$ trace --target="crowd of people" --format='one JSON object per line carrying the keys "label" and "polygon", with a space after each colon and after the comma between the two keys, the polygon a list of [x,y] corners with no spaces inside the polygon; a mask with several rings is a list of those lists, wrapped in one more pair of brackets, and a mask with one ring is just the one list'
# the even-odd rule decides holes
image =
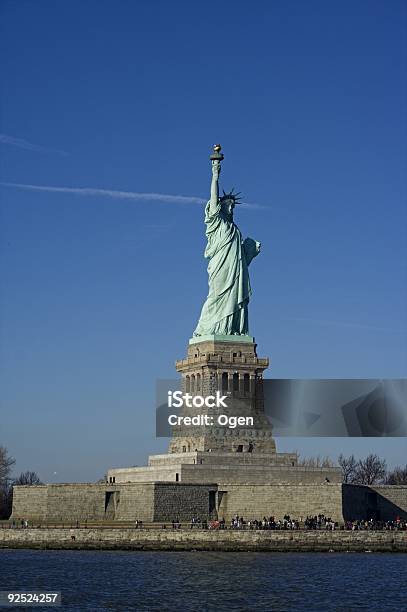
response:
{"label": "crowd of people", "polygon": [[403,520],[399,517],[396,517],[396,519],[392,521],[380,521],[372,519],[366,520],[346,521],[344,526],[345,530],[350,530],[354,531],[363,530],[363,531],[370,530],[384,530],[388,531],[399,530],[407,531],[407,520]]}
{"label": "crowd of people", "polygon": [[[394,520],[384,521],[373,519],[346,521],[343,525],[322,514],[307,516],[305,520],[299,520],[287,514],[281,519],[277,519],[273,516],[247,520],[237,514],[227,523],[224,518],[217,520],[208,521],[197,516],[192,517],[191,521],[183,524],[177,519],[173,519],[171,525],[173,530],[188,527],[192,529],[217,529],[250,530],[322,530],[331,531],[335,530],[362,531],[407,531],[407,520],[396,516]],[[8,528],[18,528],[27,529],[29,525],[27,520],[23,519],[19,521],[14,520],[8,524]],[[134,526],[137,530],[145,528],[142,520],[136,520]],[[161,528],[166,529],[168,524],[162,523]],[[75,527],[81,527],[78,520]],[[83,526],[87,527],[86,519]],[[4,524],[0,526],[5,528]]]}
{"label": "crowd of people", "polygon": [[261,519],[250,519],[246,521],[243,517],[237,515],[231,519],[230,525],[231,529],[267,530],[295,529],[299,529],[300,525],[299,521],[292,518],[288,515],[286,515],[281,519],[275,519],[275,516],[265,517],[265,516]]}
{"label": "crowd of people", "polygon": [[317,530],[323,529],[328,530],[336,530],[339,526],[338,522],[332,521],[331,517],[327,517],[323,514],[319,514],[314,516],[307,516],[304,522],[304,528],[310,530]]}
{"label": "crowd of people", "polygon": [[[299,520],[287,514],[281,519],[277,519],[273,516],[267,517],[265,516],[261,519],[250,519],[246,520],[243,516],[235,515],[228,525],[224,518],[207,522],[207,520],[199,517],[192,517],[190,524],[190,529],[221,529],[244,530],[322,530],[331,531],[339,529],[344,530],[407,530],[407,521],[397,517],[392,521],[380,521],[372,519],[350,521],[340,524],[322,513],[317,515],[310,515],[303,519]],[[181,522],[177,519],[172,521],[172,529],[178,529],[182,528]]]}
{"label": "crowd of people", "polygon": [[20,521],[12,520],[10,527],[13,529],[15,529],[19,527],[23,529],[27,529],[29,526],[29,524],[27,520],[25,519],[21,519]]}

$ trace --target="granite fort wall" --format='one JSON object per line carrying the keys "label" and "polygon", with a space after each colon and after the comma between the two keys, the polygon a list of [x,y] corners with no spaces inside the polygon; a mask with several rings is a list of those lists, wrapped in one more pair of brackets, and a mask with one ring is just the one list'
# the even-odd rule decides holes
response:
{"label": "granite fort wall", "polygon": [[219,486],[218,496],[220,500],[219,511],[219,517],[228,520],[237,514],[247,519],[251,519],[273,516],[280,518],[287,514],[298,520],[305,520],[307,515],[317,515],[321,513],[331,517],[334,521],[343,522],[342,507],[342,485],[325,483],[318,485],[235,485]]}
{"label": "granite fort wall", "polygon": [[22,518],[34,521],[64,521],[69,522],[77,520],[138,520],[150,521],[154,520],[154,483],[134,483],[130,485],[82,484],[66,484],[35,486],[16,486],[13,490],[13,503],[12,518],[17,520]]}
{"label": "granite fort wall", "polygon": [[48,520],[63,520],[72,517],[72,519],[85,519],[90,516],[94,516],[96,520],[104,517],[105,502],[104,488],[96,485],[73,485],[54,485],[48,486],[47,511]]}
{"label": "granite fort wall", "polygon": [[368,518],[373,518],[386,521],[393,520],[398,516],[403,519],[407,519],[407,485],[375,485],[370,486],[345,484],[343,487],[343,515],[345,520],[362,520]]}
{"label": "granite fort wall", "polygon": [[214,509],[216,502],[216,486],[196,484],[168,483],[127,483],[118,485],[106,484],[68,484],[33,486],[15,486],[13,492],[13,505],[12,518],[16,520],[25,519],[32,521],[71,522],[78,520],[116,521],[140,520],[148,522],[177,519],[182,520],[189,520],[194,516],[210,518],[210,491],[212,491],[212,504]]}
{"label": "granite fort wall", "polygon": [[34,520],[42,520],[47,514],[48,486],[43,484],[42,486],[17,486],[13,487],[13,516],[19,518],[29,517]]}
{"label": "granite fort wall", "polygon": [[13,491],[13,507],[12,516],[17,519],[24,518],[35,520],[84,520],[91,516],[96,520],[104,518],[105,490],[107,486],[93,484],[58,484],[54,485],[24,486],[14,486]]}
{"label": "granite fort wall", "polygon": [[375,491],[377,495],[377,504],[379,513],[383,516],[394,515],[395,511],[403,519],[407,519],[407,486],[387,485],[377,485],[370,488]]}
{"label": "granite fort wall", "polygon": [[112,488],[120,497],[117,506],[114,520],[141,520],[149,522],[154,521],[154,511],[155,485],[152,483],[137,484],[128,486],[120,486]]}
{"label": "granite fort wall", "polygon": [[287,513],[297,518],[305,517],[309,514],[327,513],[336,520],[342,521],[341,485],[326,484],[316,485],[261,485],[249,484],[218,485],[175,483],[129,483],[117,485],[89,484],[74,484],[39,486],[19,486],[14,488],[13,505],[13,518],[17,520],[23,518],[36,521],[117,520],[169,521],[177,518],[182,521],[189,520],[194,516],[205,518],[216,517],[215,508],[219,506],[218,515],[228,521],[237,514],[242,515],[246,518],[260,518],[272,515],[280,518]]}
{"label": "granite fort wall", "polygon": [[154,510],[154,520],[159,522],[175,519],[182,521],[190,521],[192,517],[209,518],[216,517],[216,498],[217,486],[203,485],[182,485],[162,483],[164,484],[157,484],[155,489]]}
{"label": "granite fort wall", "polygon": [[157,529],[151,530],[119,529],[0,529],[0,548],[81,549],[158,550],[186,550],[233,551],[263,551],[286,552],[292,551],[335,552],[355,551],[360,552],[407,552],[407,532],[341,531],[231,531],[218,531]]}
{"label": "granite fort wall", "polygon": [[319,484],[283,484],[229,483],[219,481],[215,484],[161,482],[110,484],[61,484],[37,486],[14,486],[12,518],[19,520],[23,518],[33,521],[66,521],[87,520],[108,521],[117,520],[170,521],[177,518],[184,521],[196,516],[211,518],[215,516],[214,507],[218,508],[218,516],[228,521],[237,514],[247,519],[273,515],[279,519],[286,514],[301,520],[307,516],[322,513],[341,523],[345,520],[373,518],[381,520],[393,520],[398,516],[407,519],[407,486],[374,486],[345,485],[324,482]]}

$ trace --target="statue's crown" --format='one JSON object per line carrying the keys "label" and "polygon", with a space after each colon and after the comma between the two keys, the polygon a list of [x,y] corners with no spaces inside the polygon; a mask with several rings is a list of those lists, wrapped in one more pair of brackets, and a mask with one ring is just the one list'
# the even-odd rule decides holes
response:
{"label": "statue's crown", "polygon": [[240,197],[241,192],[238,192],[234,193],[234,188],[232,188],[232,190],[228,193],[226,193],[223,189],[223,195],[221,198],[221,200],[226,200],[231,199],[235,202],[237,202],[242,199]]}

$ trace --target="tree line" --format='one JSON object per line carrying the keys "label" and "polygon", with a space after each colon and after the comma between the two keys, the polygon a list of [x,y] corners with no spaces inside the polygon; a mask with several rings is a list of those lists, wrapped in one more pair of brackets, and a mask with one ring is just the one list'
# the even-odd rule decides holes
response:
{"label": "tree line", "polygon": [[[403,485],[407,485],[407,464],[403,467],[398,466],[391,470],[388,470],[386,460],[379,457],[378,455],[371,453],[367,457],[357,460],[353,454],[349,456],[339,455],[337,463],[342,470],[342,482],[349,484],[371,485],[376,484]],[[299,458],[298,464],[303,466],[328,468],[335,467],[335,462],[328,456],[311,457]]]}

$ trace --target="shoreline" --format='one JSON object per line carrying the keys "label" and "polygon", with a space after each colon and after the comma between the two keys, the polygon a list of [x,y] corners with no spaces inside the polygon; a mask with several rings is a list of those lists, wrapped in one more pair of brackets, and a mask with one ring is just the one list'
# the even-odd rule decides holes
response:
{"label": "shoreline", "polygon": [[155,530],[129,528],[125,529],[111,528],[100,529],[90,528],[56,528],[42,529],[29,528],[0,530],[0,550],[11,549],[68,550],[117,550],[162,551],[205,551],[230,552],[407,552],[407,531],[267,531],[207,530]]}

